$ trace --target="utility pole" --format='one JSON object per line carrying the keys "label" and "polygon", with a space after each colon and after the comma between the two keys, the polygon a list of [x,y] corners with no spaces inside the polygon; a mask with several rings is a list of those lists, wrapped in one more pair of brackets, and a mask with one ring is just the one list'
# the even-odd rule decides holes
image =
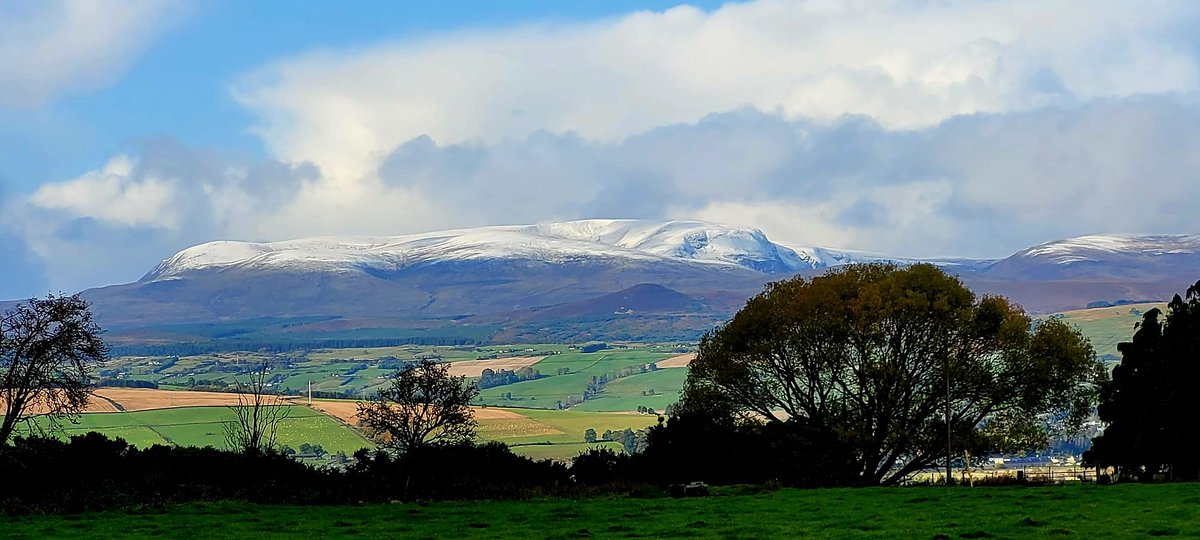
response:
{"label": "utility pole", "polygon": [[308,382],[308,404],[311,408],[312,404],[312,382],[310,379]]}

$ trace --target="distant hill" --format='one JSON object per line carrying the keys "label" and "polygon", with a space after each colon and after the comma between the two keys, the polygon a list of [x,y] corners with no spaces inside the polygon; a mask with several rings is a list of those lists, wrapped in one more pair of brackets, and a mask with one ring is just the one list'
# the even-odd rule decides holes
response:
{"label": "distant hill", "polygon": [[707,311],[707,307],[697,299],[657,284],[646,283],[637,285],[617,292],[589,299],[564,304],[531,312],[529,320],[551,320],[629,316],[663,313],[691,313]]}
{"label": "distant hill", "polygon": [[473,340],[502,339],[691,339],[727,318],[767,283],[796,275],[815,276],[833,267],[860,262],[889,261],[899,264],[931,262],[957,275],[977,293],[1006,295],[1032,312],[1046,313],[1125,301],[1165,300],[1200,277],[1200,235],[1097,235],[1046,243],[997,260],[943,258],[923,260],[817,247],[790,247],[773,242],[757,229],[691,221],[585,220],[522,226],[485,227],[389,237],[328,237],[270,243],[212,242],[188,248],[163,261],[136,282],[83,291],[111,338],[135,343],[228,340],[263,343],[286,338],[289,344],[315,339],[420,339]]}

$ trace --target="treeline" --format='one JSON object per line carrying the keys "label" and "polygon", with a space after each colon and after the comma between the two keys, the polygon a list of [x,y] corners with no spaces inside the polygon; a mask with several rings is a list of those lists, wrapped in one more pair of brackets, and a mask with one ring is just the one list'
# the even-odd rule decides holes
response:
{"label": "treeline", "polygon": [[476,338],[443,336],[413,336],[396,338],[318,338],[282,341],[274,340],[253,341],[249,340],[221,340],[168,344],[120,345],[110,347],[111,356],[194,356],[207,354],[249,351],[272,353],[282,353],[319,348],[337,349],[390,347],[410,345],[431,346],[454,346],[477,345],[482,342]]}
{"label": "treeline", "polygon": [[520,382],[538,379],[544,377],[538,371],[528,367],[526,367],[515,371],[506,369],[496,371],[489,368],[482,371],[479,379],[475,384],[480,390],[517,383]]}
{"label": "treeline", "polygon": [[[792,486],[839,485],[846,465],[830,459],[839,448],[834,441],[818,441],[796,426],[716,426],[704,419],[682,417],[645,430],[606,433],[604,439],[620,442],[628,452],[620,454],[604,449],[582,453],[570,465],[518,456],[502,443],[437,444],[413,447],[398,455],[362,449],[346,459],[342,467],[316,468],[287,456],[295,451],[243,453],[211,448],[153,446],[144,450],[94,432],[64,440],[40,437],[15,438],[12,445],[0,447],[0,477],[6,480],[0,492],[0,512],[12,514],[35,512],[78,512],[201,501],[232,500],[271,504],[356,504],[362,502],[431,500],[507,499],[546,496],[576,496],[589,493],[666,492],[668,485],[701,480],[714,484],[775,483]],[[721,441],[721,452],[713,452],[714,441]],[[300,453],[316,450],[302,447]]]}
{"label": "treeline", "polygon": [[317,469],[276,452],[252,454],[207,448],[155,446],[140,450],[119,439],[111,439],[94,432],[65,441],[49,438],[16,438],[12,446],[0,447],[0,475],[5,481],[0,491],[0,512],[10,514],[41,512],[78,512],[202,501],[234,500],[270,504],[343,504],[440,499],[498,499],[548,495],[572,495],[578,492],[566,465],[517,456],[501,443],[444,445],[415,448],[398,457],[361,449],[340,469]]}
{"label": "treeline", "polygon": [[143,380],[124,379],[116,378],[102,378],[95,385],[99,387],[122,388],[141,388],[156,389],[160,387],[156,382]]}

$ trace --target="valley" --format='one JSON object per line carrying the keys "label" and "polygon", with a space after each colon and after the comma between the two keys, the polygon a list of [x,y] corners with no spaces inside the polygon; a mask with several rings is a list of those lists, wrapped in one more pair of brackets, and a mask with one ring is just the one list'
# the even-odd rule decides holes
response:
{"label": "valley", "polygon": [[[480,439],[505,442],[519,454],[536,458],[566,460],[591,447],[608,447],[620,451],[621,443],[611,441],[584,442],[584,431],[637,431],[656,424],[658,416],[679,398],[695,344],[679,343],[612,343],[584,345],[538,343],[502,345],[405,345],[356,348],[325,348],[281,352],[247,351],[175,356],[121,356],[108,361],[100,371],[105,384],[130,387],[100,387],[79,424],[65,426],[64,437],[93,430],[121,437],[138,446],[165,444],[223,446],[223,424],[233,419],[228,407],[236,404],[235,381],[260,365],[268,366],[271,389],[285,395],[294,411],[281,429],[280,443],[297,449],[302,443],[323,448],[326,460],[370,444],[355,428],[355,403],[379,388],[396,368],[416,359],[431,358],[450,363],[451,372],[479,383],[485,370],[528,377],[483,388],[474,405]],[[1129,339],[1143,312],[1164,304],[1142,303],[1067,311],[1050,315],[1079,327],[1091,341],[1099,357],[1109,363],[1119,360],[1115,343]],[[315,398],[308,404],[309,383]]]}

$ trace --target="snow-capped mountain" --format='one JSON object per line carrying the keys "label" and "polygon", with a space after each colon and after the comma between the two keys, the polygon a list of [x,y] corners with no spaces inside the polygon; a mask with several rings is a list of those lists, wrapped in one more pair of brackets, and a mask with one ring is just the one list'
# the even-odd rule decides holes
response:
{"label": "snow-capped mountain", "polygon": [[1200,235],[1162,235],[1106,234],[1084,236],[1049,242],[1028,248],[998,262],[986,271],[988,275],[1013,279],[1035,280],[1090,279],[1157,280],[1176,278],[1193,279],[1200,278]]}
{"label": "snow-capped mountain", "polygon": [[[317,325],[323,328],[436,328],[492,325],[516,339],[521,335],[553,336],[564,327],[553,319],[557,315],[609,313],[613,297],[636,307],[624,311],[646,314],[646,326],[626,321],[619,330],[659,328],[673,336],[703,331],[732,314],[767,283],[798,274],[816,275],[829,268],[859,262],[934,263],[957,275],[977,293],[1002,294],[1034,312],[1051,312],[1101,302],[1168,298],[1200,277],[1200,235],[1097,235],[1044,243],[1000,260],[902,258],[873,253],[816,247],[788,247],[772,241],[757,229],[693,221],[586,220],[532,225],[484,227],[385,237],[327,237],[264,243],[220,241],[190,247],[168,258],[137,282],[85,291],[103,325],[119,330],[159,325],[305,317],[342,321]],[[682,311],[663,319],[661,309],[668,304]],[[593,320],[571,331],[584,337]]]}
{"label": "snow-capped mountain", "polygon": [[269,271],[336,272],[367,271],[389,273],[427,264],[471,261],[526,260],[553,263],[586,260],[636,261],[646,263],[669,261],[744,268],[763,273],[787,273],[824,267],[837,258],[831,252],[810,250],[800,253],[770,241],[760,230],[695,221],[583,220],[523,226],[496,226],[387,237],[334,237],[303,239],[270,243],[212,242],[185,249],[160,264],[142,279],[146,281],[173,279],[195,271],[233,269]]}

